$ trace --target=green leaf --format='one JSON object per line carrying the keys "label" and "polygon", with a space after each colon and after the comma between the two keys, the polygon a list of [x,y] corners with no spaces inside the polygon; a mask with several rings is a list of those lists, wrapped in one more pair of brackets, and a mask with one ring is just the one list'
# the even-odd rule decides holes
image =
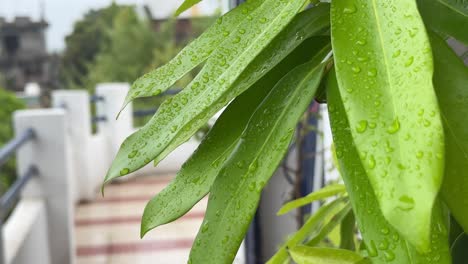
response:
{"label": "green leaf", "polygon": [[185,47],[178,55],[165,65],[149,72],[135,81],[127,95],[123,105],[122,109],[130,102],[136,98],[147,97],[158,95],[170,88],[174,83],[196,67],[208,59],[214,50],[216,50],[223,42],[227,40],[232,33],[232,29],[234,29],[244,21],[247,16],[251,15],[262,2],[258,0],[253,0],[245,3],[229,12],[221,17],[200,36]]}
{"label": "green leaf", "polygon": [[335,72],[331,70],[329,77],[327,95],[332,132],[341,175],[346,187],[358,225],[367,248],[368,254],[374,264],[385,263],[432,264],[450,264],[450,255],[448,243],[448,229],[445,220],[449,218],[443,212],[439,201],[434,208],[431,229],[431,251],[426,254],[421,254],[385,219],[378,203],[377,198],[359,156],[351,134],[349,124],[337,82]]}
{"label": "green leaf", "polygon": [[356,223],[354,215],[355,214],[351,211],[346,216],[341,223],[340,228],[340,248],[354,251],[356,250],[355,239],[356,234],[355,229]]}
{"label": "green leaf", "polygon": [[365,0],[332,1],[331,21],[332,25],[332,42],[339,87],[351,128],[353,138],[367,174],[374,189],[384,216],[400,233],[421,251],[428,251],[430,244],[430,222],[433,205],[442,181],[444,159],[444,138],[437,100],[432,83],[433,68],[430,44],[414,0],[391,0],[387,1]]}
{"label": "green leaf", "polygon": [[321,248],[302,246],[298,246],[290,249],[290,254],[294,261],[298,264],[350,264],[367,263],[361,261],[365,260],[363,257],[352,251],[345,250],[341,249],[327,248]]}
{"label": "green leaf", "polygon": [[320,62],[327,53],[318,55],[311,61],[295,68],[279,81],[252,116],[235,149],[231,156],[222,168],[211,189],[208,205],[204,221],[192,248],[190,259],[193,263],[231,263],[235,256],[249,226],[256,209],[263,188],[281,161],[288,148],[298,121],[312,100],[323,73],[324,65]]}
{"label": "green leaf", "polygon": [[[294,15],[298,11],[301,1],[281,2],[273,8],[270,5],[273,0],[267,0],[255,12],[257,19],[250,21],[243,34],[237,33],[233,35],[230,44],[219,48],[209,60],[202,71],[187,88],[172,98],[163,103],[154,117],[141,129],[126,139],[122,145],[106,177],[105,182],[132,172],[142,167],[154,159],[157,163],[178,146],[187,140],[217,112],[231,100],[247,89],[276,65],[301,43],[306,39],[302,38],[327,31],[328,23],[328,5],[319,6],[301,14],[273,40],[272,39]],[[239,34],[247,36],[241,39]],[[254,35],[254,39],[246,37]]]}
{"label": "green leaf", "polygon": [[468,259],[468,235],[464,233],[463,232],[456,240],[454,244],[451,249],[453,258],[453,264],[465,264]]}
{"label": "green leaf", "polygon": [[323,225],[323,223],[329,215],[333,215],[340,212],[346,207],[348,203],[344,197],[335,200],[319,208],[306,222],[296,233],[292,234],[290,238],[280,248],[275,255],[271,257],[267,264],[282,264],[289,259],[288,248],[292,248],[303,243],[309,236]]}
{"label": "green leaf", "polygon": [[351,209],[351,205],[347,203],[347,206],[342,210],[338,213],[329,219],[326,224],[323,225],[316,234],[313,234],[306,244],[309,246],[315,246],[317,245],[321,242],[338,226],[339,226],[346,216],[350,213]]}
{"label": "green leaf", "polygon": [[203,0],[185,0],[177,10],[176,9],[175,16],[178,16],[185,11],[189,9],[193,6],[197,4]]}
{"label": "green leaf", "polygon": [[465,0],[417,0],[418,6],[425,23],[433,29],[449,35],[467,44],[468,44],[468,35],[467,31],[468,25],[468,2]]}
{"label": "green leaf", "polygon": [[347,192],[346,191],[345,186],[341,184],[336,184],[327,186],[322,189],[312,193],[306,196],[287,203],[281,207],[277,214],[278,215],[283,215],[294,209],[311,203],[315,201],[324,199],[333,196]]}
{"label": "green leaf", "polygon": [[445,173],[442,188],[442,196],[458,223],[468,232],[468,179],[468,147],[468,125],[467,121],[468,111],[468,69],[446,43],[443,39],[431,32],[430,36],[435,64],[435,69],[433,81],[438,98],[442,116],[446,138],[446,146]]}
{"label": "green leaf", "polygon": [[148,203],[145,209],[142,220],[141,235],[158,226],[172,221],[182,216],[209,192],[211,186],[223,165],[236,145],[253,112],[265,97],[267,92],[271,90],[278,81],[291,69],[310,60],[313,55],[312,50],[330,49],[329,39],[325,37],[314,37],[305,41],[266,75],[245,92],[235,99],[226,109],[209,132],[197,150],[179,171],[174,181]]}
{"label": "green leaf", "polygon": [[223,164],[231,154],[239,139],[251,115],[265,97],[272,86],[266,85],[260,82],[235,99],[227,108],[219,118],[202,142],[196,151],[183,166],[177,174],[176,178],[161,192],[150,201],[145,208],[142,220],[141,229],[142,236],[150,230],[160,225],[168,223],[177,219],[186,213],[200,200],[208,193],[212,184],[219,172]]}

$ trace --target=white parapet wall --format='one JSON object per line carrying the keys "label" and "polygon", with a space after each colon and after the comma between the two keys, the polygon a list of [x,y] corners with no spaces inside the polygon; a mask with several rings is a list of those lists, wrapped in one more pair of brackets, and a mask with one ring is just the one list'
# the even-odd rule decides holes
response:
{"label": "white parapet wall", "polygon": [[50,264],[50,252],[48,240],[49,240],[47,221],[47,215],[45,202],[41,199],[22,199],[18,204],[6,223],[4,227],[5,251],[6,264],[24,264],[28,263],[41,264]]}
{"label": "white parapet wall", "polygon": [[[74,199],[72,189],[76,184],[73,177],[72,160],[72,156],[69,139],[69,131],[65,109],[39,109],[37,110],[24,110],[15,112],[14,119],[15,133],[20,134],[31,128],[35,134],[35,139],[23,146],[17,153],[17,165],[18,175],[24,175],[31,165],[37,167],[38,173],[26,186],[21,196],[22,201],[29,200],[44,200],[47,223],[47,235],[42,238],[35,236],[36,243],[48,244],[51,264],[73,264],[75,259],[74,214]],[[28,248],[16,254],[27,259],[38,258],[36,249]],[[23,218],[11,223],[8,227],[14,230],[21,226],[27,226],[28,218]],[[9,240],[14,240],[15,233],[11,233],[4,238],[7,245]],[[18,262],[21,263],[43,263],[42,262]],[[31,226],[32,229],[41,227]],[[28,245],[27,240],[24,245]]]}

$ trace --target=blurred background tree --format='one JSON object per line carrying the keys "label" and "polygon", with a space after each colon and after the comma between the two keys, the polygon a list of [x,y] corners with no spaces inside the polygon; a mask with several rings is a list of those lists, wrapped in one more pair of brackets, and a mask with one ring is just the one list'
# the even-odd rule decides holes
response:
{"label": "blurred background tree", "polygon": [[[213,23],[216,17],[203,17],[189,19],[190,29],[190,34],[183,38],[177,37],[177,18],[170,18],[161,23],[155,31],[149,14],[145,17],[135,10],[135,6],[123,6],[114,3],[105,8],[88,12],[82,20],[76,23],[73,32],[66,39],[66,48],[62,57],[61,70],[61,78],[64,88],[75,89],[86,89],[93,95],[97,83],[114,82],[123,82],[132,83],[139,77],[155,68],[162,66],[175,56],[187,43],[201,34],[207,27]],[[133,101],[134,110],[143,110],[157,108],[167,96],[161,96],[153,98],[143,98]],[[184,88],[193,78],[200,69],[197,68],[176,83],[174,89]],[[140,126],[147,122],[151,116],[135,118],[135,125]]]}
{"label": "blurred background tree", "polygon": [[98,53],[109,43],[110,39],[108,32],[112,27],[115,18],[121,7],[114,3],[105,8],[97,10],[90,10],[81,21],[76,22],[72,33],[65,38],[66,47],[61,57],[60,80],[65,87],[83,89],[84,82],[89,71],[89,64],[93,63]]}
{"label": "blurred background tree", "polygon": [[[14,111],[21,109],[25,107],[23,102],[14,95],[13,93],[9,92],[2,88],[0,88],[0,147],[13,138],[13,134],[12,117]],[[15,161],[11,159],[4,165],[3,165],[0,171],[0,195],[2,195],[15,179],[16,174]]]}

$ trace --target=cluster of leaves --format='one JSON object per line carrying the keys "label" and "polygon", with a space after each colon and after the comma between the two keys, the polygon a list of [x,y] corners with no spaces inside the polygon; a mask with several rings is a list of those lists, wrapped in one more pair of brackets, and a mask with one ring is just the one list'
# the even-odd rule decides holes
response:
{"label": "cluster of leaves", "polygon": [[[0,87],[0,121],[0,146],[1,146],[11,140],[13,136],[12,117],[14,111],[24,108],[24,103],[20,100],[13,94],[7,91]],[[16,176],[16,172],[15,161],[10,159],[6,164],[2,166],[0,174],[0,196],[7,190],[14,180]]]}
{"label": "cluster of leaves", "polygon": [[[154,117],[141,129],[126,139],[107,174],[105,182],[137,170],[152,161],[156,164],[178,146],[187,140],[217,112],[227,106],[196,151],[180,170],[173,182],[147,204],[143,216],[141,234],[179,218],[209,193],[209,200],[206,215],[190,254],[190,263],[229,263],[233,260],[257,207],[261,192],[286,153],[298,121],[316,94],[319,86],[325,88],[338,164],[345,186],[332,186],[287,205],[281,212],[333,195],[338,197],[323,206],[280,249],[269,263],[283,263],[291,258],[298,263],[451,263],[452,255],[455,262],[467,240],[463,231],[468,231],[468,128],[466,120],[468,113],[468,69],[440,36],[452,36],[467,45],[468,7],[465,1],[447,0],[346,0],[315,4],[308,9],[308,0],[250,0],[220,18],[198,38],[189,44],[167,64],[148,73],[135,82],[123,105],[137,98],[159,95],[197,66],[203,64],[203,68],[181,93],[163,103]],[[334,248],[323,248],[321,242],[337,225],[341,226],[341,242]],[[354,238],[356,222],[364,242],[358,247]],[[200,1],[187,0],[181,10]],[[458,224],[448,225],[450,215]]]}

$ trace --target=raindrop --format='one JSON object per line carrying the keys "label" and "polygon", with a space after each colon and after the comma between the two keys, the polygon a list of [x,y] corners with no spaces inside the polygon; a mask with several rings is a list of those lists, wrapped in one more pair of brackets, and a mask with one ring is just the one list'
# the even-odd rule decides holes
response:
{"label": "raindrop", "polygon": [[357,73],[361,72],[361,68],[357,66],[353,66],[355,67],[352,67],[352,71],[355,73]]}
{"label": "raindrop", "polygon": [[208,222],[204,222],[206,223],[203,223],[201,230],[202,233],[206,233],[208,230],[209,229]]}
{"label": "raindrop", "polygon": [[135,157],[138,153],[138,150],[134,150],[128,154],[128,158],[131,159]]}
{"label": "raindrop", "polygon": [[394,134],[400,130],[400,123],[397,117],[388,128],[387,131],[390,134]]}
{"label": "raindrop", "polygon": [[395,255],[392,251],[388,250],[390,251],[385,251],[384,254],[386,260],[389,261],[393,261],[395,259]]}
{"label": "raindrop", "polygon": [[376,163],[375,159],[373,155],[370,155],[368,161],[368,166],[370,169],[374,169],[376,167]]}
{"label": "raindrop", "polygon": [[404,65],[406,66],[404,67],[408,67],[412,65],[414,61],[414,57],[412,56],[410,56],[407,61],[406,61]]}
{"label": "raindrop", "polygon": [[378,252],[375,245],[374,241],[371,240],[367,248],[368,253],[370,257],[374,257],[378,256]]}
{"label": "raindrop", "polygon": [[343,9],[343,13],[348,14],[352,14],[356,12],[357,10],[356,6],[355,5],[352,5],[348,6]]}
{"label": "raindrop", "polygon": [[396,58],[400,56],[401,52],[401,50],[398,50],[394,52],[392,56],[394,58]]}
{"label": "raindrop", "polygon": [[355,42],[357,43],[355,44],[361,45],[359,46],[363,46],[368,43],[367,42],[366,40],[359,40]]}
{"label": "raindrop", "polygon": [[130,169],[129,168],[125,168],[121,170],[120,173],[121,176],[127,175],[130,171]]}
{"label": "raindrop", "polygon": [[371,68],[367,73],[367,75],[371,77],[375,77],[377,74],[377,70],[375,68]]}
{"label": "raindrop", "polygon": [[414,199],[406,195],[404,195],[399,198],[400,204],[398,207],[400,209],[404,211],[408,211],[413,209],[414,207]]}
{"label": "raindrop", "polygon": [[363,133],[367,130],[368,122],[366,120],[362,120],[357,124],[356,129],[356,131],[359,133]]}
{"label": "raindrop", "polygon": [[418,151],[416,154],[416,157],[419,159],[423,158],[424,154],[422,151]]}

